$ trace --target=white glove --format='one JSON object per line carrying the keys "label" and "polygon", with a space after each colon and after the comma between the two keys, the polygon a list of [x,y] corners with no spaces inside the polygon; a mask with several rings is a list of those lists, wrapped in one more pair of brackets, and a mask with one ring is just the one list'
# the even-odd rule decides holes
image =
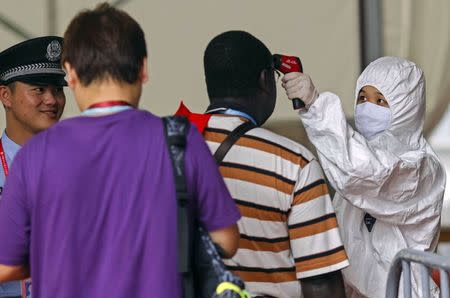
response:
{"label": "white glove", "polygon": [[312,105],[319,95],[309,75],[298,72],[293,72],[285,75],[282,79],[282,84],[283,88],[285,88],[287,96],[291,100],[297,98],[301,99],[305,104],[306,110]]}

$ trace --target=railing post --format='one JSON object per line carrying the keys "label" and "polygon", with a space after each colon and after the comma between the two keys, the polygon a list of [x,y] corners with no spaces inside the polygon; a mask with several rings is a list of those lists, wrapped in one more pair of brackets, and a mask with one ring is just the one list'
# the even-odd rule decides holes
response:
{"label": "railing post", "polygon": [[402,260],[402,270],[403,282],[403,286],[404,298],[410,298],[412,297],[411,280],[411,266],[409,262],[404,260]]}

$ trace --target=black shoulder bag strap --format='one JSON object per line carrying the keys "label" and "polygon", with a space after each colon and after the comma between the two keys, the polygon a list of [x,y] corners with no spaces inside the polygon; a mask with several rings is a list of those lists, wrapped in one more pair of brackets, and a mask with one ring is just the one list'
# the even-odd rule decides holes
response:
{"label": "black shoulder bag strap", "polygon": [[231,148],[238,140],[243,135],[250,130],[256,127],[257,126],[250,121],[248,121],[243,123],[233,130],[220,145],[213,155],[218,165],[222,162],[225,156]]}
{"label": "black shoulder bag strap", "polygon": [[184,156],[186,144],[186,136],[190,126],[189,122],[186,118],[174,116],[173,117],[163,117],[166,140],[172,162],[176,189],[177,205],[177,236],[178,248],[177,252],[178,260],[178,270],[182,277],[184,298],[194,298],[194,279],[191,262],[192,258],[192,240],[190,236],[191,233],[188,208],[188,194],[184,174]]}

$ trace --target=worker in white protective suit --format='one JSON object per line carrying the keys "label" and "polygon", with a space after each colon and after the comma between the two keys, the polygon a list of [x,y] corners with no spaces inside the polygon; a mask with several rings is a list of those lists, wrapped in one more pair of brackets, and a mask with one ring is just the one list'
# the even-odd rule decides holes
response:
{"label": "worker in white protective suit", "polygon": [[[446,178],[443,167],[432,149],[422,135],[425,111],[425,82],[422,70],[410,61],[394,57],[382,57],[371,63],[363,72],[357,81],[355,106],[355,121],[356,131],[347,123],[339,96],[329,92],[318,94],[309,76],[301,73],[289,73],[282,80],[289,99],[302,98],[307,106],[299,114],[310,140],[316,148],[323,168],[336,193],[333,203],[335,207],[341,232],[351,265],[343,271],[350,297],[384,297],[389,267],[396,253],[405,247],[428,251],[435,251],[439,237],[441,211]],[[418,284],[419,276],[417,271],[413,270],[412,283],[414,297],[423,297]],[[432,282],[434,296],[438,296],[438,290]]]}

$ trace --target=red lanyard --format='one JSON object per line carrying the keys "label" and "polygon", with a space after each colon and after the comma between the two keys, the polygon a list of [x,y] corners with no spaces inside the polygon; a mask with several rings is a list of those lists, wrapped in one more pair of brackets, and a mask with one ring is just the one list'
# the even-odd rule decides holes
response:
{"label": "red lanyard", "polygon": [[9,171],[7,162],[6,157],[6,156],[2,143],[1,138],[0,140],[0,157],[4,172],[6,178],[6,175],[7,177]]}
{"label": "red lanyard", "polygon": [[125,101],[119,100],[113,100],[111,101],[106,101],[93,104],[92,105],[88,107],[88,109],[101,108],[105,107],[124,106],[132,106],[131,104]]}

